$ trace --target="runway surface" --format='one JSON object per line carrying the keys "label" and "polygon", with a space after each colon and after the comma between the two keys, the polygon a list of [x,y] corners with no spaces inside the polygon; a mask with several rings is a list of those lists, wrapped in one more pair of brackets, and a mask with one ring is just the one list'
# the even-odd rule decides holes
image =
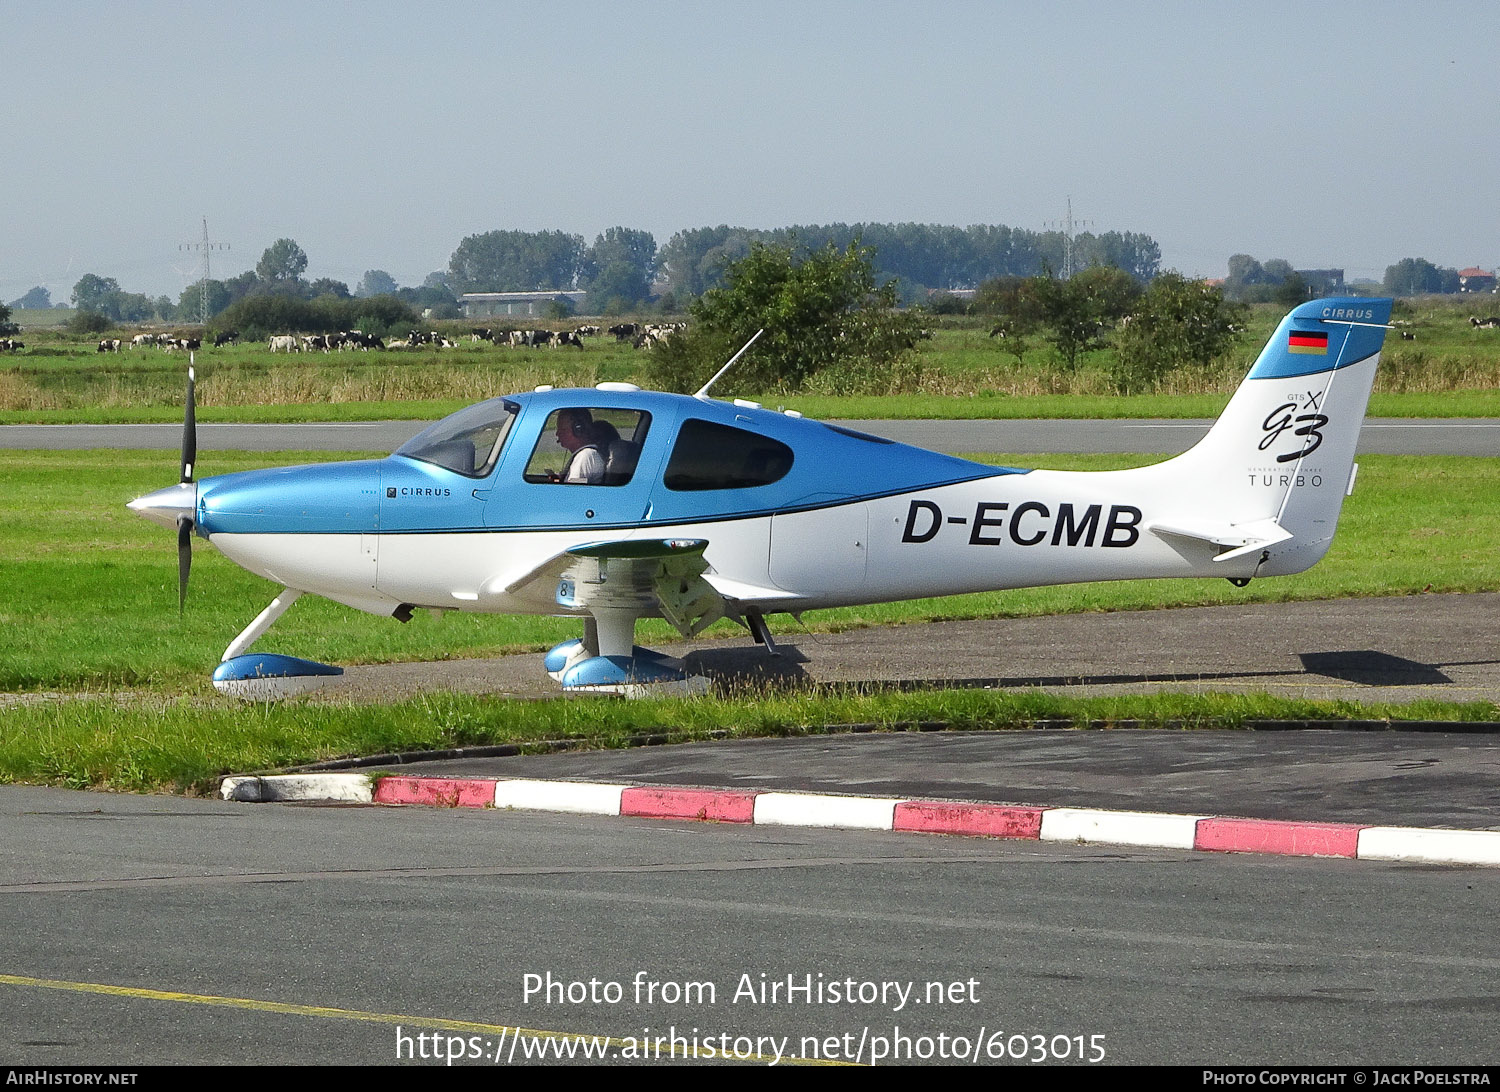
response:
{"label": "runway surface", "polygon": [[[1187,449],[1208,430],[1211,420],[973,420],[933,421],[851,420],[836,423],[914,445],[949,453],[1175,453]],[[199,451],[226,450],[391,451],[429,422],[383,421],[305,424],[197,424]],[[1500,455],[1500,419],[1370,419],[1362,427],[1358,451],[1365,454],[1429,454]],[[181,426],[176,424],[125,424],[117,425],[0,425],[0,449],[83,449],[108,448],[177,450],[181,443]]]}

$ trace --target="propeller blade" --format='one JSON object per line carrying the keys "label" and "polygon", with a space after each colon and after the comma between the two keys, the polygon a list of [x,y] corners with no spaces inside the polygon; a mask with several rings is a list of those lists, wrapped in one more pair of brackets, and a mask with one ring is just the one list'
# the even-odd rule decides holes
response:
{"label": "propeller blade", "polygon": [[177,522],[178,565],[179,571],[179,614],[184,612],[191,562],[191,542],[193,527],[193,520],[186,516],[180,516]]}
{"label": "propeller blade", "polygon": [[195,391],[195,371],[190,363],[186,400],[181,456],[181,483],[192,482],[196,456]]}

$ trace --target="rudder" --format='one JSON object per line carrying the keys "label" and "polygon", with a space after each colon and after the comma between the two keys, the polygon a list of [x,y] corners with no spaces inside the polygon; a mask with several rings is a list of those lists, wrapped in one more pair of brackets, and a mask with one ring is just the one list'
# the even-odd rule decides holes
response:
{"label": "rudder", "polygon": [[[1243,549],[1260,553],[1256,576],[1281,575],[1305,570],[1327,553],[1351,479],[1354,456],[1392,306],[1391,299],[1329,298],[1302,304],[1284,318],[1210,432],[1191,450],[1155,468],[1184,501],[1193,518],[1177,526],[1161,526],[1159,531],[1191,537],[1256,543]],[[1250,529],[1243,538],[1233,538],[1225,528]]]}

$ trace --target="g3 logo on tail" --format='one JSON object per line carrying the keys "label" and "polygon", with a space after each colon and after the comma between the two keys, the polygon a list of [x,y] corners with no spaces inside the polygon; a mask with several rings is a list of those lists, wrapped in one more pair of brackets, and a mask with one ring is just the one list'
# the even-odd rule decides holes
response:
{"label": "g3 logo on tail", "polygon": [[[1328,425],[1330,417],[1318,412],[1305,412],[1293,417],[1297,409],[1316,411],[1323,392],[1308,392],[1305,400],[1300,403],[1295,400],[1284,403],[1269,413],[1262,424],[1264,435],[1258,446],[1259,451],[1267,451],[1287,429],[1293,429],[1293,436],[1303,438],[1303,446],[1277,456],[1277,463],[1294,461],[1312,453],[1321,445],[1323,438],[1320,430]],[[1301,426],[1293,428],[1294,423]]]}

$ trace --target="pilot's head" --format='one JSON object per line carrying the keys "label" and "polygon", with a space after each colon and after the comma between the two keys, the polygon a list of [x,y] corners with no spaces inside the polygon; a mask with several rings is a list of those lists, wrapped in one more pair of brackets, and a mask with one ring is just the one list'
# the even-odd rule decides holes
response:
{"label": "pilot's head", "polygon": [[578,408],[560,410],[557,419],[556,437],[559,444],[570,452],[576,451],[587,444],[590,439],[593,425],[591,413],[586,409]]}

